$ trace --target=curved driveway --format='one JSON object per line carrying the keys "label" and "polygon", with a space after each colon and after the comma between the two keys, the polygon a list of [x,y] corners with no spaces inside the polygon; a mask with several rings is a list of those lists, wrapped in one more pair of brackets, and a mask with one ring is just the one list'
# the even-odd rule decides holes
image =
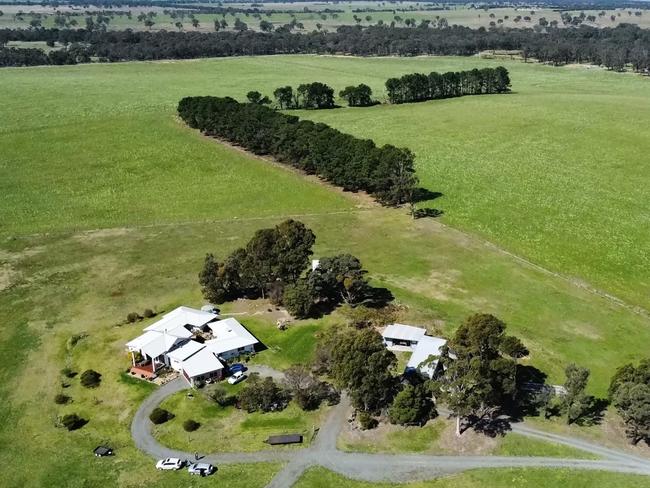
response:
{"label": "curved driveway", "polygon": [[[547,433],[519,424],[512,424],[512,431],[534,438],[562,444],[592,453],[603,459],[597,460],[584,460],[538,457],[468,456],[454,456],[370,454],[339,451],[336,447],[336,440],[347,419],[350,403],[346,395],[342,395],[341,402],[334,407],[309,448],[291,451],[270,449],[249,453],[223,453],[204,456],[201,460],[217,465],[221,464],[271,462],[288,462],[269,484],[268,488],[286,488],[292,486],[308,467],[321,466],[350,478],[373,482],[378,481],[402,482],[429,479],[470,469],[483,468],[538,467],[601,470],[614,472],[650,475],[650,460],[613,449],[603,447],[583,440]],[[189,387],[183,378],[177,378],[158,389],[144,401],[136,413],[131,426],[132,437],[137,447],[154,458],[174,457],[192,459],[194,454],[170,449],[159,444],[151,432],[152,424],[148,418],[151,411],[168,396]],[[280,378],[283,374],[266,367],[251,366],[251,371]]]}

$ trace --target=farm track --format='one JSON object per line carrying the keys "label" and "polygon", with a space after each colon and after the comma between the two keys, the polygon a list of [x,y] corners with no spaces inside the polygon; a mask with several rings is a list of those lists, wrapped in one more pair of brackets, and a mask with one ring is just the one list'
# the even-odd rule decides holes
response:
{"label": "farm track", "polygon": [[[265,450],[249,453],[229,453],[204,455],[201,459],[216,465],[227,464],[269,462],[287,462],[266,487],[269,488],[287,488],[293,485],[309,467],[320,466],[350,478],[372,482],[384,481],[399,482],[429,479],[477,468],[496,468],[531,467],[597,470],[650,476],[650,461],[618,450],[607,448],[579,439],[552,434],[521,425],[513,425],[513,431],[529,437],[563,444],[602,456],[602,460],[585,460],[537,457],[469,456],[453,456],[369,454],[338,451],[336,441],[343,426],[347,420],[350,408],[350,401],[344,393],[340,402],[331,412],[319,430],[315,439],[310,447],[298,450]],[[159,444],[151,433],[152,425],[148,418],[152,410],[168,396],[188,388],[183,378],[178,378],[158,389],[141,404],[132,422],[131,431],[134,442],[137,447],[154,458],[174,457],[192,459],[194,454],[167,448]],[[282,373],[269,368],[252,366],[250,371],[282,378]]]}

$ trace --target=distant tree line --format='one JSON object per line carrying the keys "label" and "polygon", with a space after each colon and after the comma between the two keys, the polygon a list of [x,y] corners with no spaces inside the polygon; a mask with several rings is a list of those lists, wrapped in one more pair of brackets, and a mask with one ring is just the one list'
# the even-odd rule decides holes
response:
{"label": "distant tree line", "polygon": [[[102,61],[146,60],[304,53],[370,55],[382,56],[447,55],[469,56],[487,50],[520,50],[525,57],[556,65],[587,62],[618,70],[629,64],[637,71],[650,71],[650,31],[630,24],[622,24],[613,28],[596,28],[585,26],[578,28],[549,28],[540,32],[530,29],[480,28],[476,30],[460,26],[441,28],[407,28],[383,26],[343,26],[332,32],[291,33],[284,29],[268,33],[251,31],[202,33],[198,32],[170,32],[96,31],[84,29],[0,29],[0,47],[10,41],[48,41],[66,45],[75,44],[84,55],[74,62],[85,62],[92,57]],[[13,59],[23,60],[21,65],[50,64],[47,59],[30,52],[19,58],[14,54]]]}
{"label": "distant tree line", "polygon": [[414,156],[408,149],[387,145],[378,148],[372,140],[365,140],[343,133],[324,124],[305,120],[276,111],[260,104],[240,103],[231,98],[203,97],[188,97],[181,100],[177,112],[190,127],[199,129],[207,135],[222,138],[259,155],[271,155],[281,162],[322,178],[348,191],[366,191],[384,205],[396,205],[412,202],[416,193],[418,181],[414,169]]}
{"label": "distant tree line", "polygon": [[399,78],[391,78],[386,81],[387,94],[391,103],[403,103],[416,102],[434,99],[457,97],[465,95],[472,95],[502,93],[509,91],[510,81],[507,69],[501,66],[496,68],[473,69],[468,71],[440,73],[432,72],[428,75],[419,73],[407,74]]}

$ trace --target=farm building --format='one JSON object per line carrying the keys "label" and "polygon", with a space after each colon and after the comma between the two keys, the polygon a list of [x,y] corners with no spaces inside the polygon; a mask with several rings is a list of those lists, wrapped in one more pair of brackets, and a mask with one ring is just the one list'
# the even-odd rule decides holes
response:
{"label": "farm building", "polygon": [[[169,367],[180,373],[193,385],[198,381],[210,379],[221,379],[224,375],[224,362],[240,355],[254,352],[259,341],[241,324],[234,317],[220,320],[217,314],[185,307],[179,307],[144,329],[144,333],[126,344],[127,350],[131,353],[133,365],[131,373],[146,378],[155,377],[157,370],[163,367]],[[136,354],[141,357],[136,361]]]}
{"label": "farm building", "polygon": [[404,371],[407,372],[417,372],[429,378],[433,378],[439,369],[438,357],[440,356],[442,347],[446,345],[447,341],[445,339],[426,335],[426,329],[402,324],[393,324],[386,327],[382,334],[384,343],[389,350],[412,352],[411,356]]}

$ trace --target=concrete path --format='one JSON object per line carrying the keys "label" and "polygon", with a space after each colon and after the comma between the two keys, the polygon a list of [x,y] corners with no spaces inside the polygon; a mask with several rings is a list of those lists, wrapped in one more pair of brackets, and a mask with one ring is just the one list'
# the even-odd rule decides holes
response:
{"label": "concrete path", "polygon": [[[287,462],[269,484],[267,488],[287,488],[292,486],[310,466],[322,466],[349,478],[373,482],[385,481],[396,482],[431,479],[436,477],[478,468],[494,468],[533,467],[601,470],[613,472],[650,475],[650,461],[646,459],[579,439],[547,433],[521,424],[512,424],[512,431],[533,438],[558,443],[593,453],[603,458],[599,460],[585,460],[536,457],[470,456],[442,456],[401,454],[397,455],[356,453],[339,451],[336,446],[337,438],[347,419],[351,408],[349,398],[343,393],[340,403],[333,408],[318,432],[311,447],[298,450],[269,449],[250,453],[226,453],[205,455],[201,460],[215,465],[266,462]],[[134,442],[139,449],[157,459],[171,457],[192,460],[195,454],[167,448],[159,444],[151,434],[152,424],[148,418],[151,411],[168,396],[189,387],[181,377],[159,388],[142,403],[133,420],[131,430]],[[250,371],[279,379],[283,377],[282,373],[264,366],[251,366]]]}

